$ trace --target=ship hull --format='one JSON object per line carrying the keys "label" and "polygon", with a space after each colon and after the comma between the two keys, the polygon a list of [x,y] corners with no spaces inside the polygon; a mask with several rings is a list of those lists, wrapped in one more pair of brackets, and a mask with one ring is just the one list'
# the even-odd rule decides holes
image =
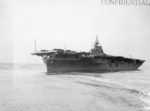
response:
{"label": "ship hull", "polygon": [[51,59],[45,60],[46,65],[47,69],[48,72],[59,71],[82,71],[91,72],[89,71],[94,72],[103,72],[120,71],[135,70],[137,69],[142,65],[144,61],[136,59],[137,60],[133,59],[118,59],[110,57],[109,58],[105,58],[101,57],[102,58],[97,58],[93,59],[89,58],[84,58],[73,60],[69,59],[71,60],[64,59],[64,60],[55,59]]}

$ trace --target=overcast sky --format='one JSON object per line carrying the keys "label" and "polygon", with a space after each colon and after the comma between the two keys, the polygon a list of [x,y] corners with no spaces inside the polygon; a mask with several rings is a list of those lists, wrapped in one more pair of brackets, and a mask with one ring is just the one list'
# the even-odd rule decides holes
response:
{"label": "overcast sky", "polygon": [[129,57],[130,54],[134,58],[138,58],[145,59],[149,62],[150,48],[150,6],[114,6],[102,5],[100,0],[1,0],[0,3],[0,61],[4,62],[27,63],[42,63],[41,58],[31,55],[31,52],[34,51],[34,43],[35,37],[37,40],[37,50],[46,49],[60,48],[64,49],[64,45],[66,44],[66,49],[69,49],[79,51],[88,51],[91,49],[97,35],[102,46],[105,53],[112,55],[119,55]]}

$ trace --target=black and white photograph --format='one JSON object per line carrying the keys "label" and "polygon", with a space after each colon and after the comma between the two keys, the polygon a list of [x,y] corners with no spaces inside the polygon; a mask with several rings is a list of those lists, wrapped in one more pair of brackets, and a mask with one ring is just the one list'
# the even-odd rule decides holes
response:
{"label": "black and white photograph", "polygon": [[0,111],[150,111],[150,0],[0,0]]}

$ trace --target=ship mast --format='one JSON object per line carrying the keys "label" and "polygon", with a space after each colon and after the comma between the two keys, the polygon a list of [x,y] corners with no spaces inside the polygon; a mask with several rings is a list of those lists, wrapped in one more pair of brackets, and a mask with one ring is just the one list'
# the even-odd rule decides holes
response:
{"label": "ship mast", "polygon": [[99,45],[98,36],[96,35],[95,47],[97,47]]}
{"label": "ship mast", "polygon": [[36,38],[35,41],[35,52],[37,52],[36,42]]}
{"label": "ship mast", "polygon": [[66,44],[64,44],[64,51],[66,51]]}

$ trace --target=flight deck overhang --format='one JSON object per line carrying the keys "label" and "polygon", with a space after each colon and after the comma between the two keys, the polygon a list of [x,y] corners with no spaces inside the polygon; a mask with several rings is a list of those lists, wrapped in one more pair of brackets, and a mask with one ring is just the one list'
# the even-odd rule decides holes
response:
{"label": "flight deck overhang", "polygon": [[43,51],[42,50],[40,51],[33,52],[30,54],[40,56],[52,54],[56,54],[58,52],[56,51],[52,51],[54,50],[50,51],[47,50]]}

